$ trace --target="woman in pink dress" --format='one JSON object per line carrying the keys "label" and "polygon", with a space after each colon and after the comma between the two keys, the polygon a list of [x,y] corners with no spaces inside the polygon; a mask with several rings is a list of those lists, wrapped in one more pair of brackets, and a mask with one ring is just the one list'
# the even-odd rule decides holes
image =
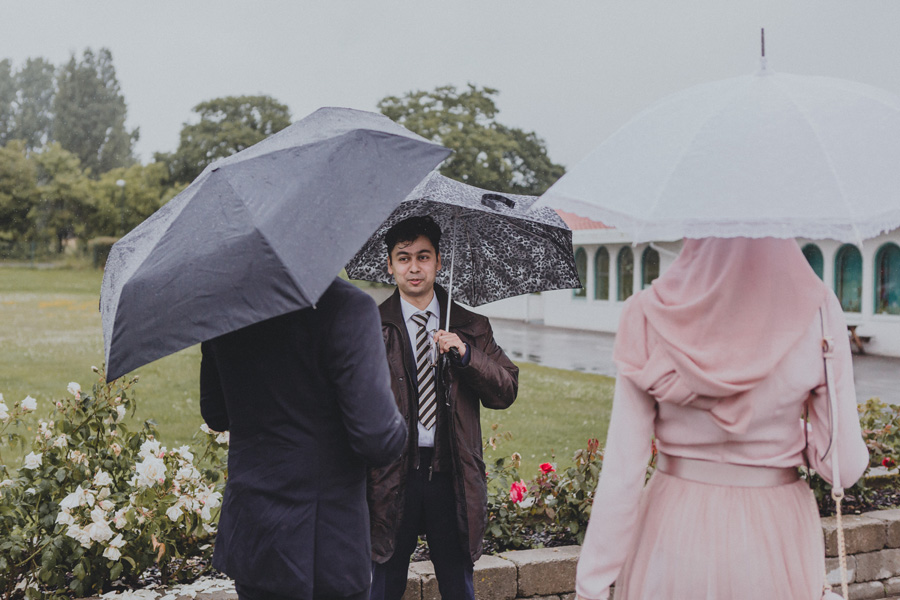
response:
{"label": "woman in pink dress", "polygon": [[[680,255],[659,279],[625,303],[613,353],[618,375],[601,476],[577,571],[577,595],[584,600],[604,600],[615,581],[615,600],[739,600],[743,599],[810,600],[821,598],[824,577],[824,546],[818,511],[810,488],[797,475],[797,467],[806,462],[829,482],[831,477],[831,424],[822,353],[823,320],[835,343],[834,368],[839,420],[838,459],[843,487],[850,487],[863,473],[869,460],[859,426],[850,352],[843,312],[836,297],[811,270],[794,239],[686,239]],[[653,436],[659,453],[656,472],[643,487]],[[801,417],[808,410],[808,426]]]}

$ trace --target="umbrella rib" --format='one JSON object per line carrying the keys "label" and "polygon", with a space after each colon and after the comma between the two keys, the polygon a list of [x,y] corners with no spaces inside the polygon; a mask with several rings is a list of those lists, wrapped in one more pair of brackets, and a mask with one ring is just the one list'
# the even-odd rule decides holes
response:
{"label": "umbrella rib", "polygon": [[826,150],[818,127],[810,117],[807,111],[802,108],[785,88],[777,82],[777,78],[773,78],[777,86],[799,113],[819,143],[818,145],[820,150],[824,156],[831,175],[840,191],[843,202],[850,215],[852,229],[857,240],[861,246],[862,239],[857,226],[857,216],[856,212],[848,201],[843,182],[835,169],[831,154]]}
{"label": "umbrella rib", "polygon": [[[713,119],[724,112],[727,107],[738,97],[738,91],[733,91],[727,100],[724,100],[717,111],[707,116],[697,127],[690,139],[685,142],[681,150],[677,159],[673,162],[668,174],[665,177],[660,184],[655,195],[652,206],[647,213],[648,219],[654,214],[662,199],[663,193],[667,187],[670,180],[677,170],[678,165],[682,162],[688,151],[708,123]],[[646,220],[638,220],[639,225],[642,227],[646,224]]]}
{"label": "umbrella rib", "polygon": [[[298,293],[309,306],[315,306],[306,291],[299,283],[289,269],[284,269]],[[255,220],[251,219],[255,230],[265,242],[274,255],[277,256],[283,265],[285,264],[284,258],[280,255],[276,246],[272,244],[265,232],[257,226]],[[247,205],[243,197],[235,188],[229,178],[225,176],[225,182],[234,193],[234,197],[238,200],[246,212],[252,217],[253,214]]]}

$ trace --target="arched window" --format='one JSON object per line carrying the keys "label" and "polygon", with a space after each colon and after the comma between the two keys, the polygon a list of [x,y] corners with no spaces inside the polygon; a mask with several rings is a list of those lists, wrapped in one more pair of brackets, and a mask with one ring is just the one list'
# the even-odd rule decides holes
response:
{"label": "arched window", "polygon": [[641,290],[649,287],[653,280],[659,277],[660,271],[660,256],[658,251],[648,246],[642,254],[641,263],[642,271]]}
{"label": "arched window", "polygon": [[617,297],[619,301],[624,301],[633,294],[634,259],[632,251],[630,247],[626,246],[619,251],[617,261],[618,287],[618,293]]}
{"label": "arched window", "polygon": [[854,245],[846,244],[839,248],[835,260],[835,292],[841,303],[843,310],[849,312],[861,312],[862,272],[862,259],[860,251]]}
{"label": "arched window", "polygon": [[875,314],[890,314],[895,315],[900,314],[900,246],[893,243],[887,243],[880,248],[876,254],[875,263],[876,278],[875,299],[876,304],[875,309]]}
{"label": "arched window", "polygon": [[610,260],[609,253],[605,247],[601,246],[596,253],[594,266],[595,272],[595,281],[594,298],[597,300],[609,300],[609,290]]}
{"label": "arched window", "polygon": [[579,279],[582,287],[575,290],[573,294],[576,297],[586,297],[586,291],[585,289],[587,272],[587,257],[585,249],[580,247],[576,249],[575,256],[575,264]]}
{"label": "arched window", "polygon": [[811,243],[805,245],[802,249],[803,254],[813,270],[817,274],[820,279],[824,279],[824,261],[822,252],[817,245]]}

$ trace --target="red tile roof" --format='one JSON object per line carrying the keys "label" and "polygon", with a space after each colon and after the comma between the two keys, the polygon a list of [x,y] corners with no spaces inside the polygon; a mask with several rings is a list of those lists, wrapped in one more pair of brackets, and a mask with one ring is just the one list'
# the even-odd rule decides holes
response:
{"label": "red tile roof", "polygon": [[555,209],[556,211],[566,224],[571,230],[611,229],[614,228],[601,222],[597,221],[572,213],[557,209]]}

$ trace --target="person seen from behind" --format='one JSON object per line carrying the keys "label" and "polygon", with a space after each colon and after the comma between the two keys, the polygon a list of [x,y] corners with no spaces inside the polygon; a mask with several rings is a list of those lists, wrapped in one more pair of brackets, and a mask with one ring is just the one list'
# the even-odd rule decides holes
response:
{"label": "person seen from behind", "polygon": [[233,578],[239,600],[365,600],[369,594],[371,575],[368,510],[366,499],[366,467],[394,462],[405,445],[406,427],[393,401],[375,302],[365,292],[336,277],[314,307],[298,310],[245,327],[203,343],[200,379],[202,417],[213,431],[230,431],[227,481],[215,545],[213,567]]}
{"label": "person seen from behind", "polygon": [[[859,426],[850,352],[843,312],[836,296],[812,271],[794,239],[686,239],[680,254],[664,274],[625,303],[613,352],[618,375],[602,470],[577,570],[576,592],[582,600],[605,600],[615,582],[615,600],[746,600],[762,598],[808,600],[821,599],[825,575],[823,539],[816,502],[806,482],[799,479],[797,467],[807,464],[830,483],[832,447],[837,446],[842,487],[850,487],[863,474],[869,459]],[[839,439],[832,440],[831,419],[823,357],[823,324],[834,341],[834,365]],[[658,450],[657,469],[645,487],[646,468],[654,436]]]}

